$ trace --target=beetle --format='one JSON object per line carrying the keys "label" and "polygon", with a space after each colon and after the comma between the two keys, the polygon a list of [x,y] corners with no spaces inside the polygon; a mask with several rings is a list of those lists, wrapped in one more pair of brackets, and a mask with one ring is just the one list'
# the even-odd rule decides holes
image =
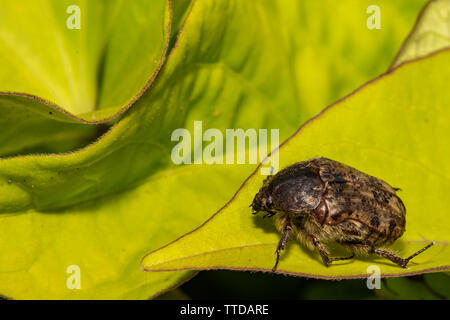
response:
{"label": "beetle", "polygon": [[[265,212],[264,218],[274,217],[276,227],[282,234],[276,250],[276,261],[272,271],[276,271],[280,256],[291,234],[296,235],[298,240],[312,250],[317,249],[326,266],[335,261],[352,259],[356,254],[376,254],[392,261],[405,269],[410,260],[433,245],[434,241],[405,259],[383,248],[390,245],[405,232],[406,210],[402,201],[395,193],[400,189],[391,187],[388,183],[339,162],[325,158],[314,158],[309,160],[296,163],[265,179],[263,185],[255,196],[251,206],[254,214]],[[352,250],[352,256],[331,258],[328,247],[333,241]]]}

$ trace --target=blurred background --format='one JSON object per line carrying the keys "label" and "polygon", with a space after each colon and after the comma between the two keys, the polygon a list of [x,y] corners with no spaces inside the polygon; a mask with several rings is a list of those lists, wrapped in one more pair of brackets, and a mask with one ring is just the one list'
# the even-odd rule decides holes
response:
{"label": "blurred background", "polygon": [[369,290],[367,286],[367,279],[343,280],[322,280],[279,275],[264,273],[236,272],[232,271],[202,271],[194,278],[177,289],[161,295],[158,299],[276,299],[322,299],[326,300],[349,299],[418,299],[445,300],[450,298],[450,276],[446,273],[438,273],[407,277],[381,279],[380,289]]}

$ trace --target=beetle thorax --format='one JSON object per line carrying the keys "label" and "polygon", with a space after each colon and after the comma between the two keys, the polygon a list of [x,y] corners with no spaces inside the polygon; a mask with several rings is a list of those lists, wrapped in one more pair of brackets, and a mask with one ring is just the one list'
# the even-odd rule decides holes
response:
{"label": "beetle thorax", "polygon": [[312,213],[319,205],[325,188],[322,182],[318,176],[310,175],[306,175],[292,178],[274,186],[271,196],[272,196],[273,207],[281,211],[300,213]]}

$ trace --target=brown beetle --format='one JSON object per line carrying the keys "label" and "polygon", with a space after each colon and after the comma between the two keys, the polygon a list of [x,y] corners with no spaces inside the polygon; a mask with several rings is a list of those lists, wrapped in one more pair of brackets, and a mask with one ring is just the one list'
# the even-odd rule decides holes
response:
{"label": "brown beetle", "polygon": [[[409,257],[404,259],[393,253],[379,247],[385,247],[390,245],[405,232],[405,206],[401,200],[396,194],[397,189],[393,188],[385,182],[341,163],[325,158],[316,158],[294,164],[284,169],[275,175],[268,177],[254,199],[251,205],[255,214],[262,211],[267,213],[264,218],[274,216],[277,229],[283,234],[276,251],[277,256],[275,265],[272,271],[276,270],[281,252],[284,248],[292,231],[299,240],[311,249],[317,248],[325,265],[329,265],[333,261],[352,259],[355,252],[362,254],[374,253],[388,259],[402,267],[405,268],[410,260],[434,244],[434,241]],[[330,258],[326,243],[336,242],[349,248],[353,253],[350,257]]]}

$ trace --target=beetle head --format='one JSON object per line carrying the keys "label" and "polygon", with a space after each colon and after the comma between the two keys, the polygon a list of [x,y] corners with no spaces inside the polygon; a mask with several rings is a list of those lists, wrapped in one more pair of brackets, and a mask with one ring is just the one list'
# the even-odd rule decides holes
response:
{"label": "beetle head", "polygon": [[267,186],[263,186],[255,196],[253,201],[251,205],[250,206],[253,210],[253,214],[255,214],[261,211],[270,211],[272,207],[272,200],[270,195],[269,194]]}

